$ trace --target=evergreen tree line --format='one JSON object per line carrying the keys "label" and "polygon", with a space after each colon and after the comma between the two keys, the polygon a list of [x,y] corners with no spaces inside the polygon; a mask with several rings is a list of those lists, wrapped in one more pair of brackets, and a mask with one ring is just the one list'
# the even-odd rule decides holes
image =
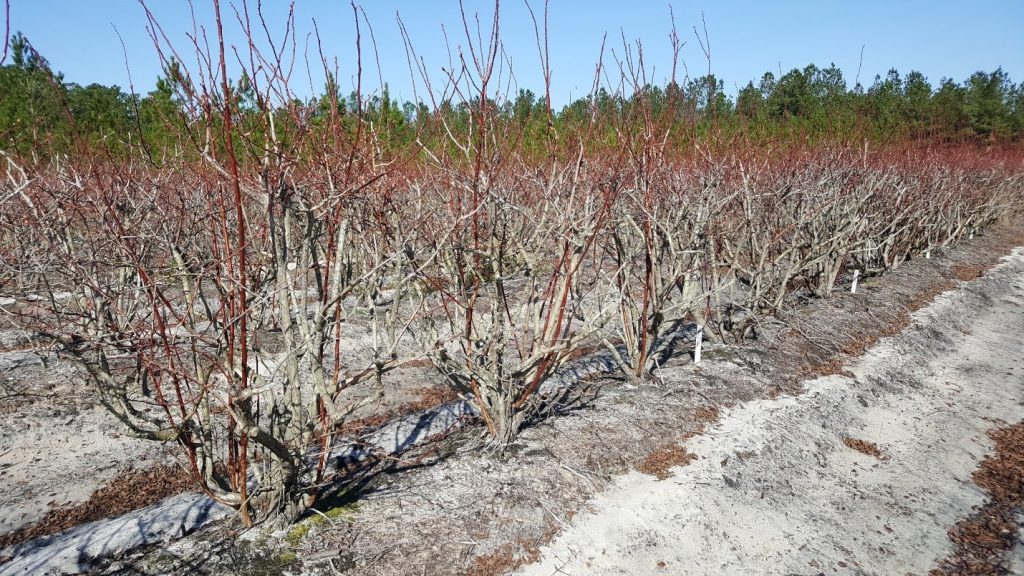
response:
{"label": "evergreen tree line", "polygon": [[[684,141],[713,137],[740,137],[755,141],[855,142],[864,139],[885,143],[908,139],[955,142],[975,141],[990,142],[1019,141],[1024,134],[1024,82],[1015,84],[1001,68],[991,72],[978,71],[960,83],[945,77],[936,86],[916,70],[903,77],[896,69],[876,78],[866,90],[859,82],[851,87],[835,64],[824,69],[812,64],[778,76],[770,72],[740,88],[735,99],[726,94],[723,80],[713,75],[615,93],[603,89],[549,114],[543,97],[523,88],[513,97],[489,106],[500,121],[516,125],[526,148],[542,149],[543,139],[580,123],[602,121],[608,128],[604,144],[616,145],[616,129],[630,122],[643,122],[633,114],[635,101],[641,97],[658,120],[670,122],[677,139]],[[187,110],[188,78],[172,60],[152,91],[145,95],[128,94],[119,87],[94,83],[84,86],[66,81],[35,51],[20,32],[10,39],[10,63],[0,68],[0,147],[13,153],[44,158],[55,153],[67,153],[82,145],[118,155],[144,150],[152,160],[180,150],[180,138],[188,137],[190,120],[202,117],[202,110]],[[354,130],[358,121],[374,120],[381,146],[399,148],[424,135],[425,126],[442,117],[447,131],[471,131],[477,102],[441,102],[435,110],[425,104],[392,100],[386,86],[374,97],[343,96],[335,79],[329,76],[322,94],[305,102],[295,101],[280,109],[280,123],[302,123],[306,129],[324,124],[327,118],[342,118],[342,126]],[[233,90],[240,129],[259,130],[259,115],[270,106],[260,101],[248,78],[241,77]]]}

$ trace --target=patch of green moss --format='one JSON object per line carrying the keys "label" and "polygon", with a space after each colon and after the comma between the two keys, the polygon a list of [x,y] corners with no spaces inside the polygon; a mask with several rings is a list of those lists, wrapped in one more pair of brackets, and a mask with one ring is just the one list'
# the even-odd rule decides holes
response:
{"label": "patch of green moss", "polygon": [[293,526],[289,531],[286,537],[287,542],[292,546],[297,546],[308,533],[314,524],[308,521],[302,521]]}
{"label": "patch of green moss", "polygon": [[[324,515],[333,520],[340,520],[351,521],[355,519],[359,512],[359,505],[354,503],[347,504],[332,508],[324,512]],[[324,519],[318,515],[321,521]]]}
{"label": "patch of green moss", "polygon": [[315,512],[308,518],[295,524],[289,531],[286,536],[286,541],[293,547],[298,545],[307,535],[313,527],[322,525],[329,520],[333,521],[340,520],[350,522],[354,520],[358,514],[359,510],[358,504],[354,503],[350,503],[329,509],[320,513]]}
{"label": "patch of green moss", "polygon": [[289,564],[294,562],[297,560],[297,556],[295,552],[289,550],[283,552],[276,557],[276,563],[281,566]]}

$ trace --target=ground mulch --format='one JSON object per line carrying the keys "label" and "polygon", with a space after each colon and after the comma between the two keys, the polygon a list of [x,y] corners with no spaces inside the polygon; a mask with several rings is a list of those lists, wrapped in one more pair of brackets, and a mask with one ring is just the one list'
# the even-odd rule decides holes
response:
{"label": "ground mulch", "polygon": [[341,425],[336,427],[335,433],[344,437],[357,437],[376,429],[387,423],[393,416],[391,413],[381,413],[363,417],[345,420]]}
{"label": "ground mulch", "polygon": [[[676,466],[683,466],[697,459],[696,455],[676,443],[671,443],[658,447],[653,450],[636,465],[637,470],[660,480],[664,480],[672,476],[671,467]],[[718,421],[721,413],[717,406],[701,406],[694,411],[694,420],[698,426],[691,433],[683,437],[682,442],[704,433],[708,426]]]}
{"label": "ground mulch", "polygon": [[695,410],[695,419],[700,427],[696,433],[699,434],[704,432],[706,427],[718,421],[721,415],[720,409],[716,406],[701,406]]}
{"label": "ground mulch", "polygon": [[887,460],[888,458],[875,443],[864,440],[847,437],[842,440],[846,446],[861,453],[883,460]]}
{"label": "ground mulch", "polygon": [[637,470],[645,474],[653,475],[659,480],[664,480],[672,475],[670,471],[671,467],[686,465],[698,457],[678,444],[670,444],[658,448],[650,454],[637,466]]}
{"label": "ground mulch", "polygon": [[954,547],[954,551],[930,572],[930,576],[973,576],[1010,574],[1009,553],[1020,540],[1019,528],[1016,518],[1024,509],[1024,421],[1018,424],[989,431],[989,435],[995,443],[995,453],[985,458],[973,475],[974,483],[989,492],[989,499],[969,517],[949,530],[949,537]]}
{"label": "ground mulch", "polygon": [[[912,323],[912,314],[931,303],[939,294],[957,288],[960,281],[969,281],[980,277],[1014,247],[1024,245],[1024,219],[1018,218],[993,227],[974,239],[931,259],[912,259],[878,277],[866,279],[856,295],[845,293],[841,285],[829,299],[813,300],[806,305],[794,304],[780,316],[784,329],[764,334],[765,338],[751,344],[769,351],[775,359],[779,375],[791,375],[789,385],[779,392],[798,394],[802,379],[845,373],[843,365],[847,359],[861,355],[883,338],[897,335]],[[822,322],[823,313],[830,321]]]}
{"label": "ground mulch", "polygon": [[466,576],[502,576],[539,560],[541,555],[541,547],[549,543],[559,531],[557,525],[549,524],[547,529],[536,539],[528,540],[521,538],[514,543],[505,543],[492,552],[475,557],[469,567]]}
{"label": "ground mulch", "polygon": [[396,411],[401,415],[405,415],[435,408],[458,399],[458,395],[450,386],[444,385],[436,385],[420,389],[416,400],[404,404]]}
{"label": "ground mulch", "polygon": [[957,265],[951,267],[951,272],[958,280],[965,281],[970,281],[980,277],[983,275],[986,269],[983,265]]}
{"label": "ground mulch", "polygon": [[[690,452],[679,443],[668,443],[658,447],[652,451],[636,465],[636,469],[642,473],[654,476],[660,481],[672,476],[670,469],[676,466],[684,466],[697,459],[696,455]],[[691,432],[683,436],[679,442],[684,442],[695,436],[703,433],[708,426],[718,421],[721,413],[719,408],[715,406],[703,406],[696,409],[694,415],[697,427]]]}
{"label": "ground mulch", "polygon": [[[931,303],[939,295],[956,287],[956,283],[948,279],[941,279],[924,287],[888,315],[887,320],[878,322],[871,326],[848,334],[844,340],[835,343],[832,350],[826,350],[826,358],[810,364],[800,369],[800,375],[806,378],[838,374],[849,375],[842,367],[848,358],[861,356],[883,338],[897,335],[912,323],[912,314]],[[972,264],[971,268],[979,267],[983,270],[987,267]]]}
{"label": "ground mulch", "polygon": [[131,470],[115,479],[109,484],[95,491],[87,501],[64,507],[52,509],[38,522],[0,536],[0,548],[18,544],[40,537],[52,535],[85,523],[117,516],[155,503],[165,498],[179,494],[195,488],[195,480],[185,470],[173,465],[159,465],[145,470]]}
{"label": "ground mulch", "polygon": [[372,431],[399,417],[435,408],[458,399],[458,395],[450,386],[436,385],[419,389],[417,399],[405,403],[394,409],[360,418],[348,420],[336,428],[336,434],[342,436],[357,437]]}

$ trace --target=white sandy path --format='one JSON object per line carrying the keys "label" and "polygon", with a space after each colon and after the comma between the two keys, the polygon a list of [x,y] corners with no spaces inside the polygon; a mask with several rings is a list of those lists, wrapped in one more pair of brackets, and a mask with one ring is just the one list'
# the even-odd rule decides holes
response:
{"label": "white sandy path", "polygon": [[[700,458],[663,481],[634,472],[621,478],[542,551],[542,560],[519,571],[523,575],[682,574],[924,574],[951,550],[946,531],[986,497],[971,481],[971,474],[993,446],[985,431],[1024,419],[1024,251],[1020,248],[984,277],[944,295],[914,315],[915,324],[896,337],[883,340],[849,368],[857,378],[834,376],[807,381],[803,396],[751,402],[726,412],[718,425],[686,445]],[[882,461],[847,448],[842,441],[845,436],[876,442],[889,458]]]}
{"label": "white sandy path", "polygon": [[[87,501],[95,490],[109,483],[129,467],[143,470],[156,464],[170,462],[168,455],[176,452],[174,445],[169,447],[130,436],[108,412],[89,398],[91,393],[68,363],[49,356],[50,365],[44,366],[39,357],[30,351],[0,351],[0,378],[26,380],[35,379],[30,392],[49,396],[20,411],[8,412],[0,409],[0,535],[41,521],[49,511]],[[0,341],[11,332],[0,332]]]}

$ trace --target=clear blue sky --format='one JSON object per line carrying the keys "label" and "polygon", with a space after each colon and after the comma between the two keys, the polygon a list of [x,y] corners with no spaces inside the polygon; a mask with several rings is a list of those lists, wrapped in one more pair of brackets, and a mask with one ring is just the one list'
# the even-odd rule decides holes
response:
{"label": "clear blue sky", "polygon": [[[685,44],[682,55],[692,77],[707,72],[707,63],[693,32],[704,14],[710,39],[712,71],[725,81],[728,93],[769,71],[782,72],[811,63],[826,66],[835,62],[852,87],[864,45],[860,82],[868,87],[876,76],[896,67],[903,75],[916,68],[935,85],[944,76],[961,81],[977,70],[991,71],[1000,66],[1017,82],[1024,81],[1024,1],[876,0],[848,1],[811,0],[763,1],[722,0],[672,3],[678,32]],[[128,51],[127,61],[137,93],[151,90],[160,71],[142,7],[134,0],[10,0],[11,31],[22,30],[35,47],[71,82],[115,84],[127,90],[129,83],[122,47],[114,28],[120,32]],[[611,49],[622,54],[622,38],[641,39],[652,81],[662,84],[670,75],[669,3],[634,0],[550,1],[550,26],[553,101],[558,106],[589,92],[603,34],[608,33],[607,64],[611,64]],[[466,44],[459,17],[457,0],[366,0],[364,8],[374,29],[383,77],[397,98],[412,99],[412,82],[394,14],[399,13],[436,82],[449,64],[442,24],[453,47]],[[354,72],[354,29],[351,6],[340,0],[297,0],[295,9],[298,32],[297,63],[291,86],[302,97],[311,92],[303,54],[314,18],[320,28],[325,54],[338,60],[342,89],[349,89]],[[540,69],[531,20],[522,0],[506,0],[501,4],[502,40],[520,86],[542,92]],[[150,0],[148,5],[188,64],[194,62],[186,34],[193,26],[186,0]],[[288,2],[264,0],[264,11],[277,39],[281,38]],[[241,0],[224,0],[223,9],[228,13],[227,42],[244,48],[232,6],[241,6]],[[368,35],[364,27],[365,82],[374,90],[379,84]],[[194,0],[197,18],[214,40],[211,0]],[[478,13],[487,27],[493,2],[465,0],[467,13]],[[544,8],[541,0],[530,1],[539,19]],[[322,75],[314,73],[314,87],[322,87]],[[310,43],[310,60],[316,62],[315,44]],[[250,11],[255,12],[256,0],[249,0]]]}

